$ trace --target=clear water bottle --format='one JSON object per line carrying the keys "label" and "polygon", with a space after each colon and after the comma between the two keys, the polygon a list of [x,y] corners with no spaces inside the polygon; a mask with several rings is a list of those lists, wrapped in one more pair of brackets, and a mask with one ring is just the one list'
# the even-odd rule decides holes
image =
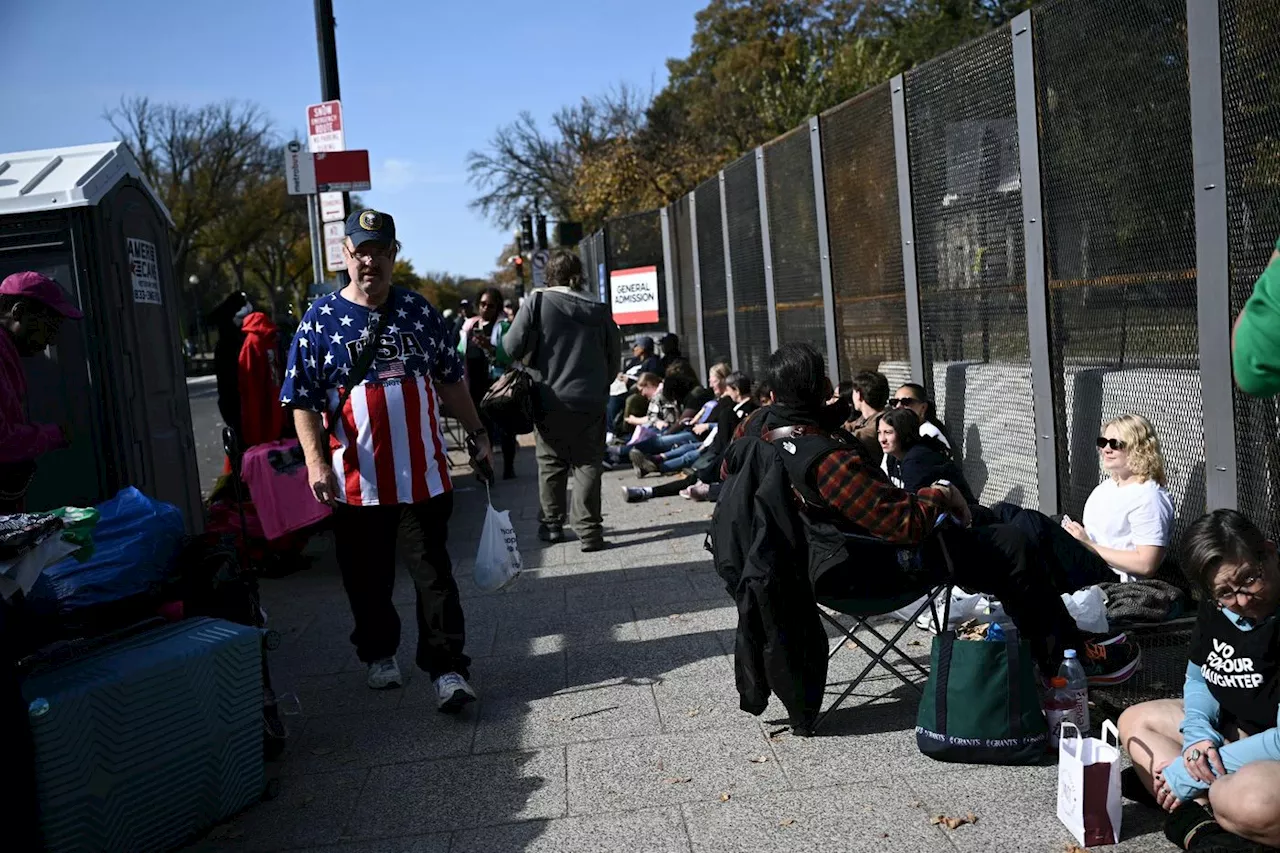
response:
{"label": "clear water bottle", "polygon": [[1064,696],[1069,698],[1071,707],[1064,719],[1076,725],[1084,737],[1090,731],[1087,678],[1083,666],[1078,659],[1076,650],[1067,648],[1064,652],[1064,659],[1058,671],[1058,678],[1065,679]]}

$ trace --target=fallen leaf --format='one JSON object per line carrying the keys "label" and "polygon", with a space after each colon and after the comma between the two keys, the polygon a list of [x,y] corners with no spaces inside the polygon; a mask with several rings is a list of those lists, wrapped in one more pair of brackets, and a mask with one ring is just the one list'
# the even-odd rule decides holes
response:
{"label": "fallen leaf", "polygon": [[1064,853],[1089,853],[1086,849],[1081,847],[1074,843],[1067,843],[1064,848]]}
{"label": "fallen leaf", "polygon": [[315,794],[305,794],[302,798],[302,805],[308,805],[315,800]]}
{"label": "fallen leaf", "polygon": [[664,781],[669,784],[682,784],[692,782],[692,777],[667,777]]}
{"label": "fallen leaf", "polygon": [[912,640],[907,644],[910,646],[923,646],[922,642],[918,640]]}
{"label": "fallen leaf", "polygon": [[700,715],[700,709],[692,709],[687,712],[687,716],[691,718]]}
{"label": "fallen leaf", "polygon": [[968,824],[976,824],[978,818],[974,813],[970,812],[965,815],[960,817],[955,817],[943,815],[934,816],[931,821],[931,825],[943,825],[949,830],[954,830],[963,825]]}
{"label": "fallen leaf", "polygon": [[762,764],[768,762],[771,757],[762,755],[750,758],[749,761],[754,764]]}
{"label": "fallen leaf", "polygon": [[687,617],[683,614],[672,614],[668,616],[668,621],[684,621]]}
{"label": "fallen leaf", "polygon": [[720,802],[728,802],[731,798],[731,793],[725,792],[720,795]]}
{"label": "fallen leaf", "polygon": [[318,756],[322,756],[330,754],[334,751],[332,748],[326,747],[317,747],[312,750],[312,754]]}
{"label": "fallen leaf", "polygon": [[890,838],[889,833],[885,832],[882,832],[880,836],[882,838]]}
{"label": "fallen leaf", "polygon": [[922,803],[918,800],[914,800],[909,803],[909,806],[913,808],[917,808],[921,807]]}
{"label": "fallen leaf", "polygon": [[794,825],[796,822],[796,820],[792,818],[788,818],[779,822],[779,827],[786,827]]}
{"label": "fallen leaf", "polygon": [[851,641],[845,641],[844,648],[851,651],[858,651],[858,646]]}

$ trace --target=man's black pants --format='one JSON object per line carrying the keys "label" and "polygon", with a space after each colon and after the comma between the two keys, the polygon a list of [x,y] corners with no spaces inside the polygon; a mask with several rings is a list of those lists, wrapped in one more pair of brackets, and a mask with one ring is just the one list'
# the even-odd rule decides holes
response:
{"label": "man's black pants", "polygon": [[991,512],[1003,522],[1013,525],[1026,534],[1037,544],[1045,560],[1055,587],[1062,593],[1069,593],[1100,583],[1118,582],[1122,579],[1099,555],[1066,532],[1058,521],[1037,511],[1002,502],[991,507]]}
{"label": "man's black pants", "polygon": [[983,592],[997,597],[1030,646],[1045,675],[1053,674],[1065,648],[1082,649],[1082,637],[1053,583],[1037,543],[1017,527],[1006,523],[971,528],[945,527],[924,543],[921,555],[925,568],[939,580],[947,568],[939,541],[945,545],[955,569],[954,582],[967,590]]}
{"label": "man's black pants", "polygon": [[337,557],[355,622],[351,638],[361,661],[368,663],[393,656],[399,647],[401,623],[392,601],[398,545],[416,588],[416,612],[418,631],[417,665],[434,679],[452,671],[469,678],[469,658],[464,654],[465,628],[459,593],[446,545],[448,524],[453,506],[452,492],[419,503],[361,507],[338,505],[333,515]]}

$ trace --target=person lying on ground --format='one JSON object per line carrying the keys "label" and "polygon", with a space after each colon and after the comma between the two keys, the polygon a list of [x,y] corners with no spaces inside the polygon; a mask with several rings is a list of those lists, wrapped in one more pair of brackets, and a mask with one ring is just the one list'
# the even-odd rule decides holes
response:
{"label": "person lying on ground", "polygon": [[1120,737],[1146,794],[1125,783],[1126,796],[1152,802],[1174,814],[1166,828],[1171,840],[1187,849],[1198,849],[1187,836],[1221,836],[1223,830],[1265,845],[1280,846],[1280,617],[1280,571],[1276,547],[1248,518],[1233,510],[1217,510],[1195,521],[1184,539],[1182,567],[1202,594],[1185,676],[1183,698],[1145,702],[1128,708],[1119,719]]}
{"label": "person lying on ground", "polygon": [[931,436],[921,436],[920,422],[912,409],[900,407],[884,413],[879,419],[878,435],[880,447],[890,467],[889,480],[900,488],[913,493],[936,482],[947,482],[957,487],[970,507],[977,503],[960,467],[955,463],[943,445]]}
{"label": "person lying on ground", "polygon": [[1235,322],[1232,339],[1233,367],[1236,383],[1244,393],[1259,397],[1270,397],[1280,394],[1280,241],[1279,239],[1266,267],[1256,282],[1251,295]]}
{"label": "person lying on ground", "polygon": [[[1066,649],[1086,649],[1086,643],[1052,583],[1037,545],[1018,529],[1004,523],[970,528],[970,510],[964,495],[955,485],[934,483],[913,494],[896,487],[866,457],[856,439],[831,434],[829,424],[840,425],[846,418],[826,419],[830,387],[821,353],[808,344],[790,343],[773,354],[768,365],[772,404],[744,421],[726,455],[721,502],[733,500],[730,477],[753,451],[746,438],[759,439],[785,427],[804,427],[804,434],[783,440],[783,448],[794,457],[812,458],[805,481],[791,483],[804,496],[805,506],[853,532],[912,552],[910,567],[887,561],[872,572],[876,583],[893,583],[896,595],[914,592],[924,596],[944,575],[948,552],[957,585],[997,596],[1029,644],[1042,673],[1055,672]],[[1141,657],[1136,646],[1121,636],[1100,645],[1082,661],[1091,683],[1117,683],[1133,676]],[[867,594],[868,572],[860,572],[857,577],[831,578],[828,583],[849,585],[846,594]],[[960,525],[939,525],[944,515],[960,521]],[[868,545],[879,559],[878,546]]]}
{"label": "person lying on ground", "polygon": [[1125,413],[1107,423],[1097,441],[1101,466],[1107,477],[1092,492],[1085,505],[1082,524],[1066,517],[1059,523],[1038,512],[1003,503],[994,505],[990,511],[1003,521],[1014,524],[1038,542],[1050,563],[1058,590],[1068,593],[1094,584],[1154,577],[1164,562],[1174,521],[1173,503],[1165,487],[1164,461],[1155,429],[1145,417]]}

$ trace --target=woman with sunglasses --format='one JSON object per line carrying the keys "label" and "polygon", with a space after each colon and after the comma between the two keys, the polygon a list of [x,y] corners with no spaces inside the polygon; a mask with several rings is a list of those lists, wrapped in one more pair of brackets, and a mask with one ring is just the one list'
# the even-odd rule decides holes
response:
{"label": "woman with sunglasses", "polygon": [[1170,811],[1165,834],[1182,849],[1259,850],[1258,845],[1280,846],[1280,617],[1280,572],[1276,547],[1246,518],[1233,510],[1218,510],[1194,522],[1183,543],[1183,568],[1202,594],[1185,677],[1183,698],[1145,702],[1127,709],[1119,719],[1120,736],[1134,765],[1121,776],[1125,797]]}
{"label": "woman with sunglasses", "polygon": [[915,383],[907,383],[898,388],[896,394],[887,401],[887,409],[902,408],[913,410],[920,422],[920,436],[932,438],[941,443],[949,452],[953,452],[951,442],[941,422],[937,419],[935,404],[929,399],[923,386]]}

